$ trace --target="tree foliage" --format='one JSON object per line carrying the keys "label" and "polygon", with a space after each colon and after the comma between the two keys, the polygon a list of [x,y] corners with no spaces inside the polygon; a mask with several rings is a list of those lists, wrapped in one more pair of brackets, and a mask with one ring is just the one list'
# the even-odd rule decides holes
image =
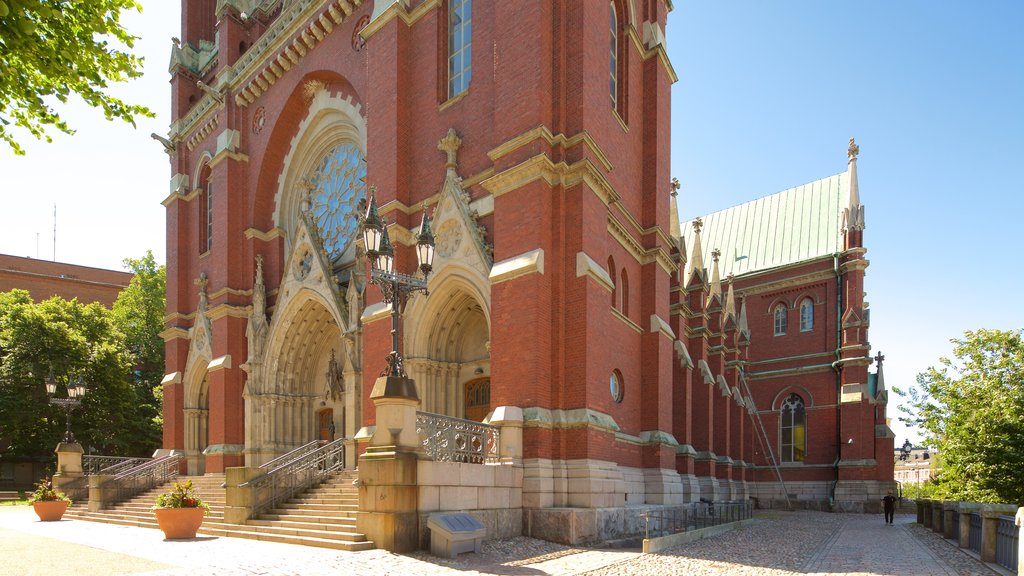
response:
{"label": "tree foliage", "polygon": [[[81,376],[89,388],[80,407],[73,413],[72,430],[87,452],[92,451],[110,455],[148,455],[159,446],[161,433],[159,384],[163,369],[163,345],[159,335],[163,325],[165,271],[148,252],[144,258],[124,261],[136,273],[129,287],[122,292],[111,311],[96,303],[85,305],[55,297],[35,304],[23,289],[0,294],[0,436],[10,441],[7,457],[48,459],[64,432],[64,413],[60,408],[49,405],[42,382],[51,371],[62,385],[70,377]],[[62,386],[56,394],[65,394]]]}
{"label": "tree foliage", "polygon": [[51,139],[45,128],[50,125],[70,135],[73,131],[52,107],[53,99],[65,104],[71,94],[77,94],[89,106],[101,109],[108,120],[118,118],[135,125],[135,116],[153,116],[146,106],[128,104],[106,92],[110,82],[119,82],[142,76],[142,60],[128,52],[134,45],[135,38],[124,29],[120,22],[121,13],[126,10],[142,10],[137,0],[0,0],[0,140],[7,142],[17,155],[25,153],[10,131],[10,125],[21,127],[37,138]]}
{"label": "tree foliage", "polygon": [[941,358],[938,365],[918,375],[916,385],[904,391],[894,387],[895,392],[908,399],[907,405],[901,407],[902,421],[911,426],[919,426],[926,432],[925,443],[938,449],[938,466],[942,469],[934,484],[938,494],[948,499],[1024,504],[1024,486],[1019,482],[1024,475],[1024,343],[1021,331],[981,330],[965,332],[964,339],[954,339],[954,359]]}

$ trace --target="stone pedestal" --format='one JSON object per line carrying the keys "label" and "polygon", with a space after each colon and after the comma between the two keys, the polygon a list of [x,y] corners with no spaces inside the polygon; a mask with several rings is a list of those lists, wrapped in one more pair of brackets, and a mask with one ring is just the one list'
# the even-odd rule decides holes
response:
{"label": "stone pedestal", "polygon": [[942,533],[943,517],[943,501],[939,500],[930,500],[932,510],[930,527],[933,532]]}
{"label": "stone pedestal", "polygon": [[980,511],[981,507],[981,503],[967,502],[959,503],[957,514],[960,514],[958,542],[959,547],[964,548],[968,548],[970,544],[970,538],[971,518],[973,513]]}
{"label": "stone pedestal", "polygon": [[501,462],[515,465],[522,466],[523,449],[523,413],[521,408],[512,406],[502,406],[495,409],[486,422],[493,426],[499,427],[500,431],[499,446],[499,457]]}
{"label": "stone pedestal", "polygon": [[262,471],[256,467],[230,467],[225,469],[225,497],[224,522],[231,524],[243,524],[250,518],[252,509],[254,492],[251,487],[240,485],[260,475]]}
{"label": "stone pedestal", "polygon": [[949,539],[958,539],[959,535],[954,533],[954,515],[958,513],[959,502],[953,501],[943,501],[943,537]]}
{"label": "stone pedestal", "polygon": [[927,499],[919,501],[921,503],[923,515],[921,525],[926,528],[930,529],[932,525],[932,501]]}
{"label": "stone pedestal", "polygon": [[393,552],[402,553],[417,550],[419,545],[418,490],[417,474],[420,439],[416,431],[416,412],[420,403],[412,379],[396,377],[380,377],[376,381],[370,396],[376,407],[376,425],[367,450],[359,462],[359,511],[356,517],[357,528],[377,547]]}
{"label": "stone pedestal", "polygon": [[919,498],[915,501],[916,509],[916,522],[919,524],[924,525],[925,515],[925,501]]}
{"label": "stone pedestal", "polygon": [[90,512],[95,512],[100,511],[105,508],[108,503],[113,500],[113,489],[109,487],[102,487],[103,483],[113,478],[113,475],[93,475],[88,477],[89,489],[89,495],[88,508]]}
{"label": "stone pedestal", "polygon": [[54,451],[57,455],[57,471],[52,478],[53,485],[56,489],[60,490],[62,486],[84,475],[82,464],[82,460],[83,450],[81,445],[77,443],[70,443],[60,442]]}
{"label": "stone pedestal", "polygon": [[1017,507],[1013,505],[995,504],[989,504],[982,507],[982,534],[981,557],[982,561],[992,563],[996,562],[996,545],[999,516],[1011,515],[1018,511]]}

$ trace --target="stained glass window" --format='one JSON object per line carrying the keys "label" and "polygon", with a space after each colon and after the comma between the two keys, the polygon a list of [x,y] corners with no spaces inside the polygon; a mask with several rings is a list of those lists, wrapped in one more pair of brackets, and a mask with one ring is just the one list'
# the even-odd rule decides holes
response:
{"label": "stained glass window", "polygon": [[353,240],[358,227],[357,214],[357,206],[359,199],[365,197],[365,186],[366,168],[361,150],[353,144],[346,143],[336,147],[326,154],[311,177],[310,208],[313,220],[319,231],[323,245],[331,261],[335,262],[343,256]]}
{"label": "stained glass window", "polygon": [[792,393],[783,403],[781,407],[781,462],[800,462],[804,461],[806,446],[806,416],[804,402],[800,396]]}

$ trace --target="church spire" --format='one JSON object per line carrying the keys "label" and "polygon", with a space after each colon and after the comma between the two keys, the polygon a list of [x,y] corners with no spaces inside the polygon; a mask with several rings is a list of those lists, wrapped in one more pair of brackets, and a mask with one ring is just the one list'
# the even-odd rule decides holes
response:
{"label": "church spire", "polygon": [[855,231],[861,231],[864,227],[864,207],[861,205],[859,197],[859,189],[857,173],[857,158],[859,154],[859,147],[855,142],[854,138],[850,138],[848,149],[848,174],[849,180],[848,184],[849,198],[848,205],[844,208],[843,215],[843,225],[842,227],[844,232]]}
{"label": "church spire", "polygon": [[739,314],[738,325],[741,340],[749,343],[750,336],[750,332],[747,318],[746,301],[744,297],[741,301]]}
{"label": "church spire", "polygon": [[728,321],[730,318],[735,321],[736,317],[734,282],[734,276],[730,273],[728,276],[726,281],[728,286],[724,304],[724,313],[725,321]]}
{"label": "church spire", "polygon": [[679,221],[677,197],[680,184],[677,178],[672,178],[670,186],[670,202],[669,206],[670,210],[669,220],[670,230],[670,237],[680,246],[681,230]]}
{"label": "church spire", "polygon": [[708,298],[709,307],[716,297],[721,304],[722,290],[719,266],[719,260],[722,252],[716,247],[712,252],[713,263],[712,268],[710,292]]}
{"label": "church spire", "polygon": [[702,218],[698,217],[692,221],[694,232],[693,245],[689,265],[691,269],[689,283],[693,282],[695,277],[699,276],[702,281],[705,277],[705,273],[703,268],[702,249],[700,239],[700,233],[703,223]]}

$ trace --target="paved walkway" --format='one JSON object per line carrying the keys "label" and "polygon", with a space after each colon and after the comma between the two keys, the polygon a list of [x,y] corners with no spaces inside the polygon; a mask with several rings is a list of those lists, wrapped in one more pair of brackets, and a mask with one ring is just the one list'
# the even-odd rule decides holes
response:
{"label": "paved walkway", "polygon": [[53,523],[39,523],[29,507],[0,506],[0,574],[15,576],[47,576],[60,573],[82,576],[129,574],[152,576],[284,576],[421,574],[431,576],[490,574],[537,576],[676,574],[712,574],[768,576],[802,574],[831,574],[885,576],[969,576],[994,574],[988,568],[914,524],[912,516],[897,517],[897,526],[884,526],[880,516],[840,515],[806,512],[765,512],[751,526],[714,538],[674,548],[661,554],[643,555],[634,550],[599,550],[574,548],[523,538],[490,543],[481,555],[465,554],[454,560],[437,559],[425,553],[398,555],[383,551],[347,552],[231,538],[203,537],[187,541],[164,541],[160,531],[70,520]]}

